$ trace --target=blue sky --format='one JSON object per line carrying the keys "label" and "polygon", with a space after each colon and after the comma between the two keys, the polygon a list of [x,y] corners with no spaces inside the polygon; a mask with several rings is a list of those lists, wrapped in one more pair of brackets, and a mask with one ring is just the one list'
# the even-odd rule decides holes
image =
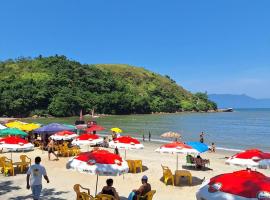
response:
{"label": "blue sky", "polygon": [[45,0],[41,1],[31,0],[2,0],[0,4],[0,60],[22,56],[29,56],[62,54],[72,59],[85,63],[122,63],[141,66],[161,74],[166,74],[170,76],[187,89],[193,92],[200,91],[208,91],[208,93],[225,93],[240,94],[245,93],[254,97],[263,98],[270,97],[270,11],[270,1],[264,0],[259,1],[249,0],[196,0],[172,0],[168,1],[158,0],[117,0],[113,1],[107,0]]}

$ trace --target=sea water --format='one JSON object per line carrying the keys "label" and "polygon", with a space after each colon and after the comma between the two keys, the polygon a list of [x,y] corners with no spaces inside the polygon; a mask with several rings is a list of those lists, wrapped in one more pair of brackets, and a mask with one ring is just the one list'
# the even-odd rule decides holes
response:
{"label": "sea water", "polygon": [[[107,129],[100,134],[105,134],[109,132],[110,128],[115,127],[120,127],[124,131],[123,135],[130,135],[139,138],[145,137],[147,141],[150,131],[152,141],[159,142],[169,142],[159,137],[161,134],[168,131],[174,131],[180,133],[182,136],[182,141],[199,141],[199,136],[202,131],[205,133],[205,141],[209,146],[213,141],[219,149],[239,151],[250,148],[259,148],[266,151],[270,151],[270,109],[237,109],[233,112],[215,113],[190,113],[168,114],[140,115],[130,115],[110,116],[94,119]],[[77,118],[54,118],[50,119],[38,119],[33,121],[44,123],[54,122],[65,123],[73,123]]]}

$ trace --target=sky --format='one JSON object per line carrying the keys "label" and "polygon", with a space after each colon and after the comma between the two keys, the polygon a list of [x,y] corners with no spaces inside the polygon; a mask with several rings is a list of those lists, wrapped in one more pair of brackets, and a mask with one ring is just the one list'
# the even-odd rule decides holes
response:
{"label": "sky", "polygon": [[167,1],[161,0],[68,0],[24,0],[1,0],[0,5],[0,60],[21,57],[35,57],[41,55],[48,56],[58,54],[83,63],[93,64],[98,63],[119,63],[140,66],[163,75],[168,75],[185,88],[193,92],[199,91],[213,93],[245,94],[258,98],[270,98],[270,11],[270,1],[266,0],[257,1],[253,0],[174,0]]}

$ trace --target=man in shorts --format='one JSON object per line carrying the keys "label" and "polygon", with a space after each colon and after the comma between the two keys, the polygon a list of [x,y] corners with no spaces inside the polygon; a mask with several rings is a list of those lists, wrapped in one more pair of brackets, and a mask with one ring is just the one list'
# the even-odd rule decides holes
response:
{"label": "man in shorts", "polygon": [[[29,188],[31,187],[33,198],[35,200],[39,200],[42,188],[42,175],[48,184],[49,183],[49,179],[46,172],[45,168],[41,165],[40,166],[41,159],[40,157],[36,157],[35,160],[35,164],[30,166],[27,172],[27,189],[31,189]],[[29,183],[30,181],[30,185]]]}

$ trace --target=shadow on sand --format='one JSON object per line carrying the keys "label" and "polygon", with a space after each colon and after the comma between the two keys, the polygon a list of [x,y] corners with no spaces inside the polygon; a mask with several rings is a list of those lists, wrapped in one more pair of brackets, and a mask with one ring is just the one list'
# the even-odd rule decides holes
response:
{"label": "shadow on sand", "polygon": [[[20,188],[22,187],[14,186],[12,181],[4,181],[0,183],[0,196],[10,192],[14,192],[16,190],[22,189]],[[2,199],[1,196],[0,199]]]}
{"label": "shadow on sand", "polygon": [[[186,187],[201,185],[204,180],[204,178],[202,179],[199,178],[194,176],[192,178],[192,185],[189,185],[188,179],[185,177],[180,177],[180,182],[179,180],[180,184],[179,185],[175,185],[175,187],[184,187],[188,186]],[[168,180],[167,185],[172,185],[172,181],[170,180]],[[161,176],[160,181],[165,184],[164,181],[163,176],[162,178]]]}
{"label": "shadow on sand", "polygon": [[[66,198],[61,197],[62,194],[69,193],[69,191],[55,191],[55,189],[43,189],[42,193],[41,194],[41,198],[39,199],[46,200],[66,200]],[[32,195],[30,194],[31,195],[24,196],[20,196],[9,198],[9,200],[28,200],[32,199]]]}
{"label": "shadow on sand", "polygon": [[214,170],[208,167],[204,167],[200,169],[196,168],[193,166],[183,165],[182,168],[187,170],[198,171],[209,171]]}

